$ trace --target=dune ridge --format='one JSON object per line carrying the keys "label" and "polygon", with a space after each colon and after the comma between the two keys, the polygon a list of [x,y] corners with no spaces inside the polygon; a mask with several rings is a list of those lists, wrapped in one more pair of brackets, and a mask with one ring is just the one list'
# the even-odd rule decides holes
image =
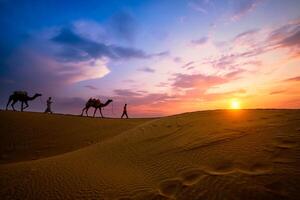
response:
{"label": "dune ridge", "polygon": [[[126,120],[108,119],[104,120],[58,116],[47,116],[40,123],[43,114],[0,112],[1,121],[7,121],[6,129],[1,126],[2,137],[1,144],[5,145],[11,137],[19,137],[31,144],[38,140],[41,145],[36,145],[27,151],[14,151],[1,158],[0,171],[0,193],[1,199],[192,199],[298,199],[300,176],[300,149],[299,145],[300,135],[300,110],[241,110],[237,111],[219,110],[189,113],[156,119],[132,119]],[[48,137],[41,135],[37,139],[29,134],[29,128],[24,128],[28,125],[32,126],[39,121],[40,125],[37,130],[41,134],[49,129],[48,124],[54,120],[63,121],[48,133]],[[34,157],[30,154],[41,147],[49,145],[49,141],[53,145],[40,151],[39,157]],[[73,132],[66,133],[72,126]],[[14,139],[16,146],[20,140]],[[1,147],[1,155],[6,152]],[[25,119],[21,124],[19,118]],[[18,128],[12,130],[11,126]]]}

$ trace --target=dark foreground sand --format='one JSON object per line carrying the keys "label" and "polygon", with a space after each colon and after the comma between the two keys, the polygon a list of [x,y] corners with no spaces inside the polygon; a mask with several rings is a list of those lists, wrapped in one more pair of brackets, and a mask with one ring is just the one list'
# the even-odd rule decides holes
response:
{"label": "dark foreground sand", "polygon": [[205,199],[300,199],[300,110],[245,110],[233,111],[224,111],[209,111],[190,113],[156,119],[131,119],[127,120],[111,119],[96,119],[71,116],[38,114],[0,111],[0,199],[184,199],[190,200]]}

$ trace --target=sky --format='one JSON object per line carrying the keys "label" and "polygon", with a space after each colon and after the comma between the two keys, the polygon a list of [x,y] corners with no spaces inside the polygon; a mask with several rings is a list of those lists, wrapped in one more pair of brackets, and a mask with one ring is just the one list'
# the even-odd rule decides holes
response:
{"label": "sky", "polygon": [[128,114],[132,117],[144,117],[163,116],[200,110],[228,109],[233,98],[240,103],[242,108],[300,108],[300,0],[130,0],[92,0],[88,1],[64,0],[0,0],[0,103],[1,109],[5,108],[9,96],[14,91],[27,91],[30,96],[42,92],[42,97],[30,103],[29,111],[44,111],[46,99],[51,96],[54,102],[52,108],[54,112],[61,113],[79,114],[89,98],[100,98],[101,103],[113,98],[113,103],[106,107],[103,112],[105,116],[120,117],[124,103],[128,103]]}

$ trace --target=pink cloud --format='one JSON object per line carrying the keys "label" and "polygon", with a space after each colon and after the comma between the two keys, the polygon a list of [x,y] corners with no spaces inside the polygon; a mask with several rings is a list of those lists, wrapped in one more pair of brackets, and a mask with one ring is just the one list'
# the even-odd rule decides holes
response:
{"label": "pink cloud", "polygon": [[175,78],[173,79],[174,81],[172,85],[175,88],[194,88],[201,89],[199,88],[207,89],[213,86],[219,85],[230,82],[230,81],[235,80],[246,70],[238,69],[238,70],[232,71],[221,76],[214,75],[194,74],[175,74]]}
{"label": "pink cloud", "polygon": [[215,85],[221,84],[227,82],[223,77],[216,76],[212,76],[200,74],[194,74],[190,75],[186,74],[176,74],[176,76],[174,80],[173,86],[179,88],[193,88],[198,86],[199,87],[209,87]]}
{"label": "pink cloud", "polygon": [[296,76],[296,77],[289,78],[284,80],[286,82],[295,82],[300,81],[300,76]]}

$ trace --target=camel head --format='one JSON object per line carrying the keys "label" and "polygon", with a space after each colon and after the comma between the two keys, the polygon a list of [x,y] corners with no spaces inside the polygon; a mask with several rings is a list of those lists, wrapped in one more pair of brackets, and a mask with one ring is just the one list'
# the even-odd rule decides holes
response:
{"label": "camel head", "polygon": [[113,102],[113,101],[114,100],[110,99],[106,102],[110,103]]}
{"label": "camel head", "polygon": [[43,95],[39,93],[36,93],[35,96],[38,97]]}

